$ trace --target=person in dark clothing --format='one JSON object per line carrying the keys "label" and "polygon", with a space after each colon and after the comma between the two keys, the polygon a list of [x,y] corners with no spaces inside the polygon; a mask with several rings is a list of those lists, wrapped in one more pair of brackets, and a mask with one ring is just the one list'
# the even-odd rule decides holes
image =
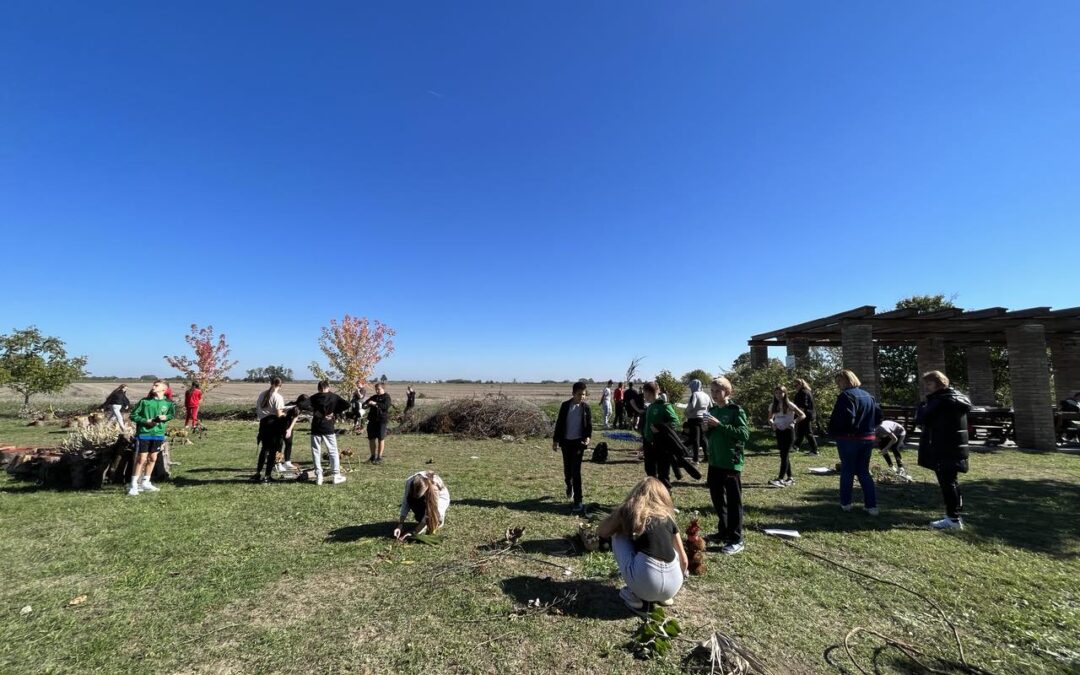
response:
{"label": "person in dark clothing", "polygon": [[624,383],[620,382],[613,392],[613,397],[615,408],[615,428],[620,429],[624,428],[625,424],[625,405],[624,396],[625,392],[623,386]]}
{"label": "person in dark clothing", "polygon": [[121,384],[109,394],[103,405],[106,414],[111,414],[123,433],[127,434],[127,428],[123,416],[123,411],[130,409],[131,405],[126,393],[127,389],[127,384]]}
{"label": "person in dark clothing", "polygon": [[406,395],[406,404],[404,413],[406,417],[415,406],[416,397],[416,393],[414,389],[408,385]]}
{"label": "person in dark clothing", "polygon": [[292,430],[299,415],[299,410],[296,406],[285,411],[284,415],[268,417],[266,422],[260,427],[260,450],[255,474],[250,478],[254,482],[273,482],[272,471],[275,465],[277,453],[281,452],[286,440],[286,436],[291,436]]}
{"label": "person in dark clothing", "polygon": [[385,393],[385,385],[379,381],[375,386],[376,393],[363,404],[369,411],[368,434],[370,454],[369,461],[374,464],[381,464],[385,447],[385,441],[390,414],[391,402],[390,396]]}
{"label": "person in dark clothing", "polygon": [[585,399],[588,393],[586,383],[579,381],[572,386],[572,397],[561,404],[553,433],[553,451],[561,450],[562,455],[567,498],[572,498],[573,502],[572,511],[584,511],[581,471],[583,455],[591,440],[592,429],[591,410]]}
{"label": "person in dark clothing", "polygon": [[329,381],[323,380],[318,383],[318,392],[308,400],[312,410],[311,435],[311,449],[314,465],[317,485],[323,484],[322,447],[326,447],[331,462],[332,484],[339,484],[345,482],[347,478],[340,472],[340,460],[337,445],[335,422],[339,416],[347,412],[349,405],[347,401],[332,391]]}
{"label": "person in dark clothing", "polygon": [[794,381],[797,389],[793,397],[794,404],[805,413],[805,418],[798,422],[795,429],[794,448],[801,451],[803,441],[806,440],[809,444],[809,455],[818,455],[818,445],[813,428],[813,424],[816,418],[814,399],[811,388],[805,379],[799,378]]}
{"label": "person in dark clothing", "polygon": [[646,382],[642,388],[643,397],[647,406],[642,417],[644,421],[642,434],[645,469],[647,475],[658,479],[670,491],[671,487],[670,474],[672,465],[671,448],[660,429],[662,425],[674,430],[680,428],[680,422],[673,406],[659,397],[659,386],[654,382]]}
{"label": "person in dark clothing", "polygon": [[283,450],[283,461],[277,465],[278,472],[283,474],[296,471],[296,467],[291,461],[293,445],[294,435],[293,431],[301,413],[312,413],[308,395],[302,394],[293,401],[286,404],[286,407],[296,407],[298,412],[286,430],[284,439]]}
{"label": "person in dark clothing", "polygon": [[865,510],[871,515],[877,515],[876,488],[869,469],[869,463],[874,449],[875,429],[883,418],[882,410],[875,399],[867,392],[860,388],[861,382],[853,372],[845,369],[836,375],[836,383],[841,390],[829,420],[828,433],[836,441],[841,464],[840,475],[840,500],[842,510],[850,512],[854,479],[857,475],[863,492]]}
{"label": "person in dark clothing", "polygon": [[958,474],[968,472],[968,437],[967,414],[972,407],[968,398],[950,386],[949,379],[939,371],[930,371],[921,376],[927,395],[916,411],[916,424],[921,426],[918,454],[918,465],[936,472],[946,507],[946,517],[931,523],[934,529],[964,529],[961,517],[963,502],[958,483]]}
{"label": "person in dark clothing", "polygon": [[641,433],[644,422],[644,415],[646,407],[643,396],[640,391],[635,390],[632,381],[624,395],[624,402],[629,428]]}

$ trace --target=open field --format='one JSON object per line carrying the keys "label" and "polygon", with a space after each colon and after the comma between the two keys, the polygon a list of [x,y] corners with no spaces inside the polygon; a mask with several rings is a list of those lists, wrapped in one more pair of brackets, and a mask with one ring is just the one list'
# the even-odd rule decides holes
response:
{"label": "open field", "polygon": [[[541,403],[569,398],[571,385],[567,383],[551,384],[531,384],[499,383],[495,384],[413,383],[414,389],[424,397],[418,399],[418,404],[449,399],[500,393]],[[74,403],[90,405],[103,402],[107,396],[121,381],[114,382],[96,381],[74,383],[56,395],[35,395],[32,402],[35,407],[44,408],[50,405],[59,406]],[[220,385],[203,398],[206,405],[254,402],[267,385],[263,383],[229,382]],[[297,382],[283,384],[282,393],[289,400],[302,393],[313,394],[316,388],[313,382]],[[404,405],[407,382],[389,382],[386,389],[396,404]],[[151,382],[126,381],[129,385],[129,396],[133,403],[149,389]],[[21,402],[21,396],[6,388],[0,388],[0,402]],[[178,396],[182,393],[185,381],[178,379],[169,380]],[[592,398],[598,400],[603,384],[590,385]],[[351,392],[338,392],[347,398]]]}
{"label": "open field", "polygon": [[[425,436],[391,436],[383,466],[356,465],[344,485],[252,484],[254,423],[211,422],[210,438],[175,450],[175,480],[156,495],[125,496],[118,486],[87,493],[57,493],[0,477],[4,579],[0,592],[0,672],[246,673],[250,672],[489,673],[675,673],[692,645],[680,642],[666,660],[637,662],[625,646],[638,620],[620,604],[610,553],[581,554],[566,542],[579,523],[562,498],[561,464],[545,438],[510,443]],[[835,477],[811,478],[805,468],[836,461],[829,447],[821,458],[796,457],[797,485],[788,489],[766,488],[778,461],[768,446],[753,447],[745,477],[748,524],[799,529],[803,547],[934,598],[957,625],[970,662],[996,673],[1065,673],[1080,668],[1080,520],[1080,456],[1006,451],[975,455],[963,485],[970,512],[966,531],[946,535],[925,527],[940,511],[940,495],[928,472],[916,469],[914,485],[880,485],[881,517],[838,511]],[[731,558],[709,553],[707,575],[690,579],[673,608],[689,637],[702,638],[715,628],[735,636],[781,673],[854,673],[840,645],[851,626],[865,626],[954,659],[956,652],[950,633],[923,602],[905,592],[852,575],[752,530],[744,553]],[[444,476],[453,494],[445,543],[398,545],[388,539],[406,475],[427,465]],[[594,511],[617,503],[643,472],[630,443],[615,442],[611,463],[584,467],[586,496]],[[697,511],[710,529],[715,522],[702,484],[678,482],[675,493],[682,528]],[[527,527],[522,552],[535,559],[501,556],[467,569],[510,524]],[[53,444],[63,433],[55,427],[27,428],[14,419],[0,419],[0,441]],[[876,657],[879,672],[915,672],[889,649],[875,655],[872,643],[858,639],[856,652],[866,667]],[[565,599],[559,612],[528,611],[529,600],[545,602]],[[346,435],[340,446],[363,447],[363,440]],[[295,457],[304,460],[302,429]],[[83,594],[85,603],[69,607],[69,601]],[[541,560],[570,568],[570,576]]]}

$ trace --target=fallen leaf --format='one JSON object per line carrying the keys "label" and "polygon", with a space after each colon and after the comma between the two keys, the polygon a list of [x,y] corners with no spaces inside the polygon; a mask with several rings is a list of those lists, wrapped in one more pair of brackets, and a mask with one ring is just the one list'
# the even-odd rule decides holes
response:
{"label": "fallen leaf", "polygon": [[401,561],[401,564],[406,565],[410,565],[414,564],[414,561],[410,560],[405,560]]}
{"label": "fallen leaf", "polygon": [[77,606],[82,604],[86,602],[89,596],[85,595],[80,595],[74,598],[69,601],[68,606]]}
{"label": "fallen leaf", "polygon": [[20,611],[20,615],[25,616],[29,615],[33,611],[31,606],[29,605],[23,607]]}

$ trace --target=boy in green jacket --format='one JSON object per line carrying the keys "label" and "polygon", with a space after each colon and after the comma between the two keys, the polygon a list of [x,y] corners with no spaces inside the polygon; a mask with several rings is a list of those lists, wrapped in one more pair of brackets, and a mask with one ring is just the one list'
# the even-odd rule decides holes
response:
{"label": "boy in green jacket", "polygon": [[743,510],[741,492],[741,473],[744,461],[743,448],[750,435],[746,412],[738,405],[729,401],[733,388],[728,378],[720,377],[712,381],[711,388],[713,403],[705,419],[708,443],[708,468],[707,481],[712,502],[719,518],[718,531],[714,538],[724,544],[721,552],[728,555],[736,554],[744,549],[742,534]]}
{"label": "boy in green jacket", "polygon": [[673,406],[666,401],[658,398],[659,388],[656,382],[648,382],[643,385],[642,391],[646,405],[644,427],[642,432],[645,469],[648,476],[655,477],[663,483],[670,494],[671,490],[670,478],[671,460],[665,449],[656,445],[658,427],[661,423],[677,430],[681,427],[681,422]]}
{"label": "boy in green jacket", "polygon": [[[131,414],[131,419],[136,426],[136,439],[135,460],[128,496],[137,496],[141,491],[156,492],[160,490],[151,483],[151,476],[164,440],[167,421],[173,419],[175,412],[175,405],[165,398],[166,384],[161,380],[156,380],[153,385],[149,395],[138,402]],[[143,474],[140,484],[139,475]]]}

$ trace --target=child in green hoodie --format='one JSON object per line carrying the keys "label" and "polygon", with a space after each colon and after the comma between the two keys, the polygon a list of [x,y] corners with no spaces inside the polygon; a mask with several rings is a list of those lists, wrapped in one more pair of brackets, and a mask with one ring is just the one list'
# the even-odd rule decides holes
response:
{"label": "child in green hoodie", "polygon": [[[175,413],[175,405],[165,398],[166,385],[164,381],[158,379],[154,383],[148,396],[140,400],[131,414],[131,419],[136,427],[136,440],[135,459],[128,496],[136,496],[141,492],[157,492],[159,489],[151,483],[151,477],[162,445],[165,440],[166,423],[173,418]],[[140,473],[143,477],[140,483]]]}
{"label": "child in green hoodie", "polygon": [[741,473],[744,461],[743,448],[750,435],[746,412],[739,406],[729,400],[733,389],[729,379],[719,376],[711,384],[713,403],[704,419],[707,431],[708,467],[707,481],[712,502],[719,518],[717,540],[723,543],[722,553],[730,555],[743,551],[742,525],[743,511],[741,492]]}

